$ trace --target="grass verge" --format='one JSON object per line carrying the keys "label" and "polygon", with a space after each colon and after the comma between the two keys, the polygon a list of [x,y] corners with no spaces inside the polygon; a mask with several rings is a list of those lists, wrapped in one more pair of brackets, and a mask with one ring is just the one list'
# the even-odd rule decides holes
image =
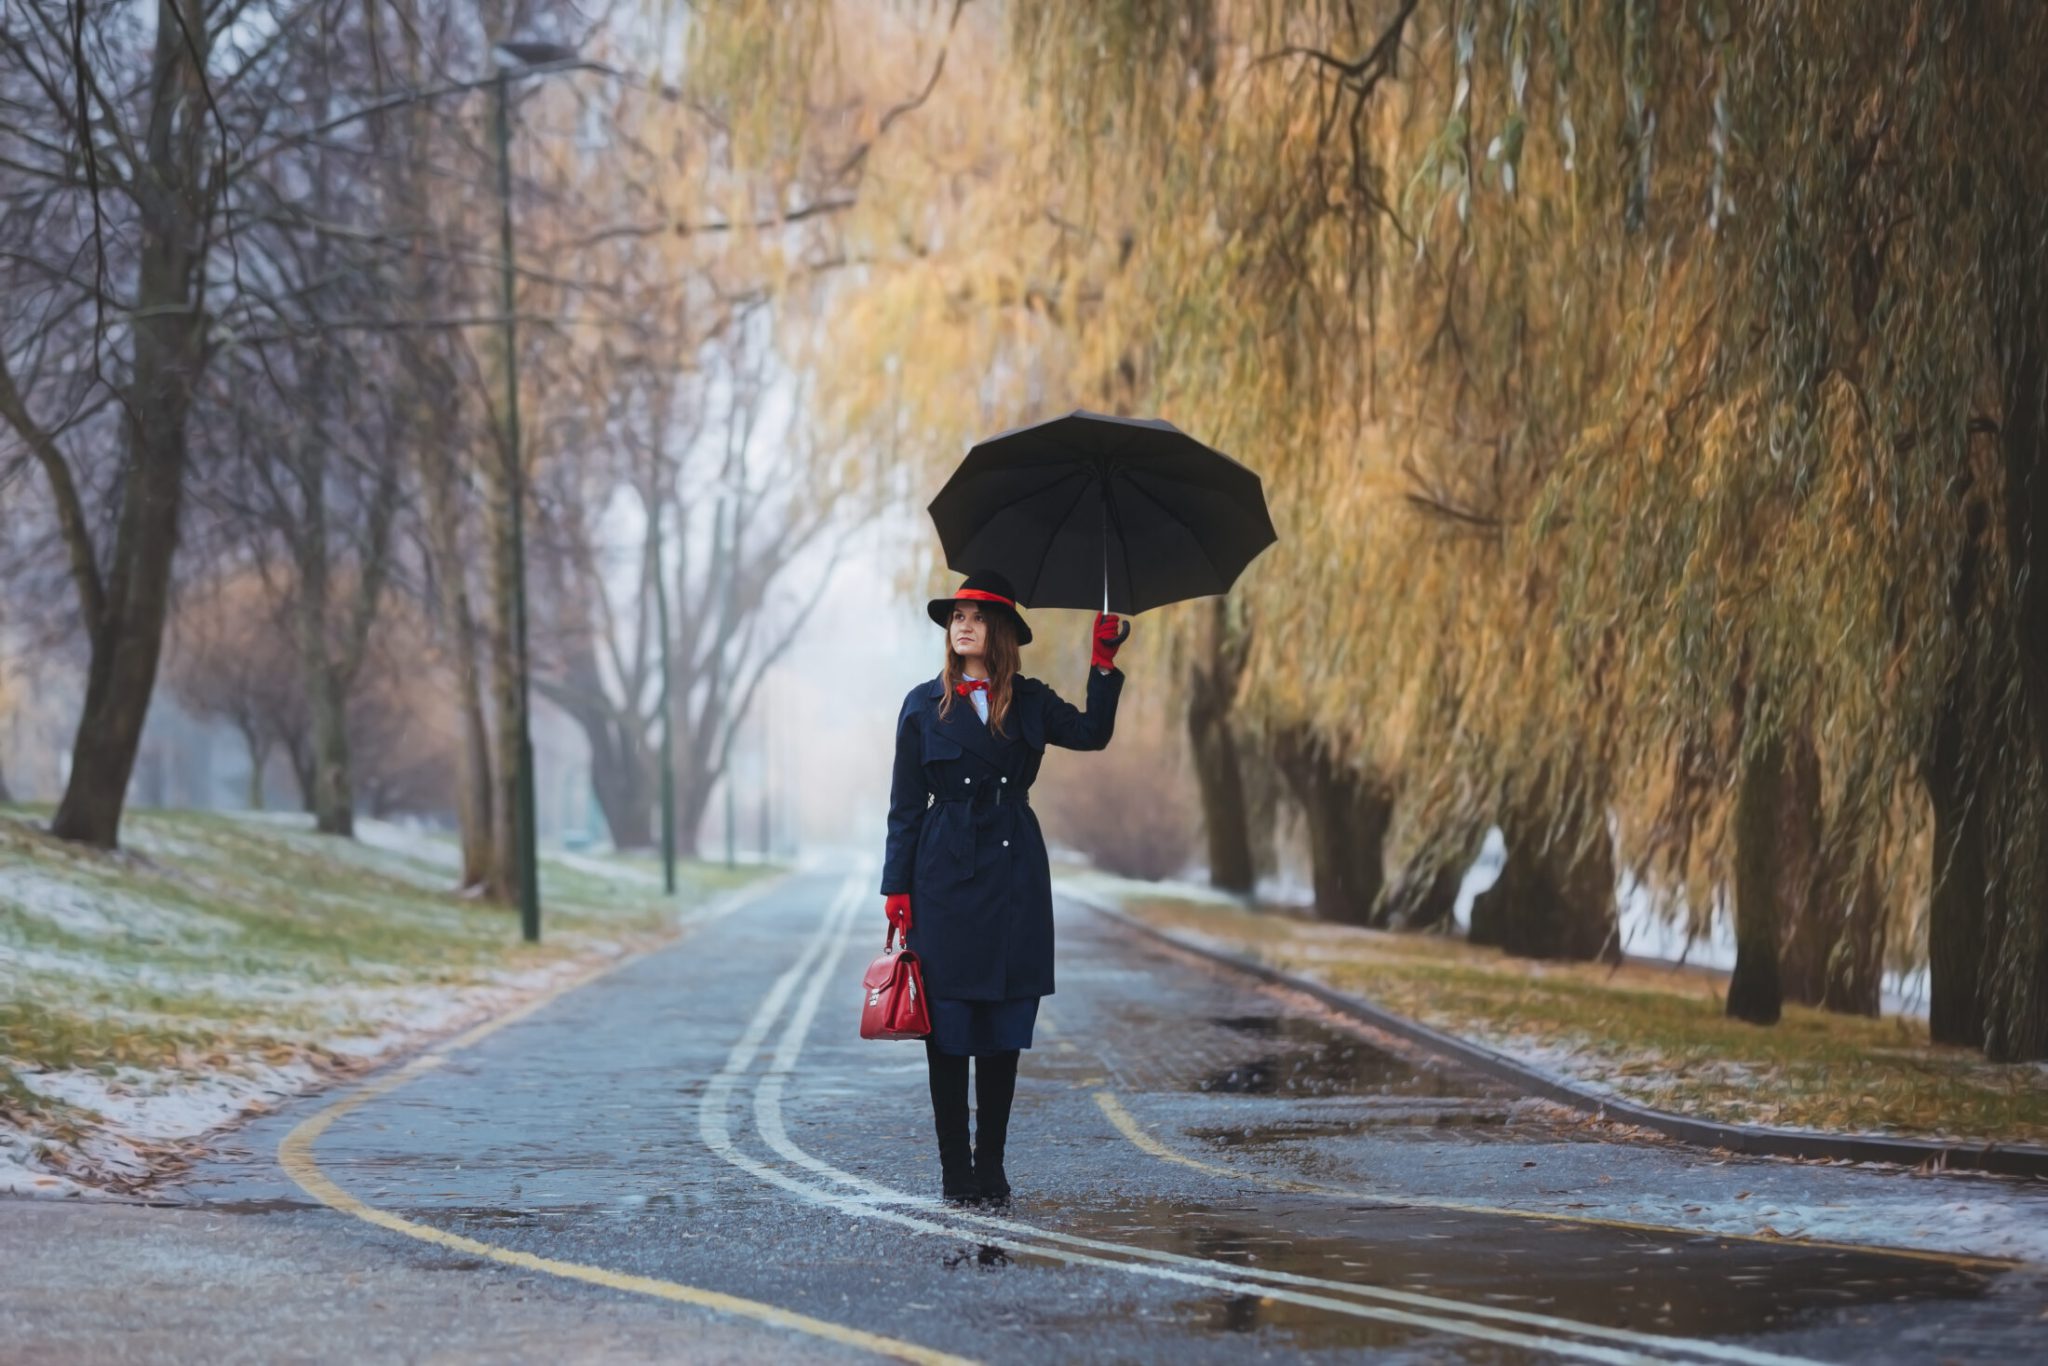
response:
{"label": "grass verge", "polygon": [[139,810],[126,817],[121,852],[92,851],[51,839],[39,827],[47,811],[0,808],[0,1188],[69,1189],[73,1184],[119,1188],[144,1183],[189,1150],[189,1139],[233,1117],[495,1012],[603,959],[653,945],[673,933],[678,911],[773,871],[688,862],[679,869],[679,897],[664,897],[659,877],[633,860],[542,855],[543,943],[523,944],[516,910],[457,894],[457,856],[451,841],[369,820],[353,841],[316,835],[303,817]]}
{"label": "grass verge", "polygon": [[1638,961],[1619,966],[1530,961],[1438,936],[1399,935],[1309,921],[1292,914],[1126,892],[1121,908],[1150,925],[1191,934],[1271,966],[1306,975],[1438,1029],[1470,1038],[1565,1077],[1656,1108],[1720,1121],[1983,1142],[2048,1143],[2048,1067],[1991,1064],[1972,1052],[1930,1045],[1924,1021],[1897,1016],[1872,1019],[1789,1006],[1779,1025],[1760,1028],[1725,1017],[1717,976]]}

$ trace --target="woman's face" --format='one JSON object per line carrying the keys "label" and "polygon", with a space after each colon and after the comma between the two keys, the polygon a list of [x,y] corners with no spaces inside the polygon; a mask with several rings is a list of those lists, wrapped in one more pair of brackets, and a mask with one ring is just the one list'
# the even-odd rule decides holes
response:
{"label": "woman's face", "polygon": [[964,657],[977,657],[985,655],[988,638],[988,625],[979,607],[971,603],[962,602],[955,605],[949,626],[950,643],[954,652]]}

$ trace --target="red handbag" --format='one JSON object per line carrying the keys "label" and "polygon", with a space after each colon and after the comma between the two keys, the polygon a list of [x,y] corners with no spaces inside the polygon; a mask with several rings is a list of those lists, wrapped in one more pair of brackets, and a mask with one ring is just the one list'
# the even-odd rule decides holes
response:
{"label": "red handbag", "polygon": [[917,957],[899,938],[893,923],[885,935],[885,951],[868,966],[863,979],[863,1005],[859,1035],[871,1039],[922,1039],[932,1030]]}

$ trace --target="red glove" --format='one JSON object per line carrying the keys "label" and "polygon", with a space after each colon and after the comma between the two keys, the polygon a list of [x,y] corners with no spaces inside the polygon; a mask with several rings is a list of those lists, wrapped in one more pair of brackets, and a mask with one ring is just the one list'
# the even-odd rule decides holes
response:
{"label": "red glove", "polygon": [[911,926],[911,915],[910,896],[906,892],[887,896],[885,903],[885,912],[891,926],[901,935],[906,937]]}
{"label": "red glove", "polygon": [[1091,658],[1092,666],[1108,669],[1114,668],[1114,655],[1130,634],[1130,624],[1113,615],[1097,613],[1093,630],[1093,650]]}

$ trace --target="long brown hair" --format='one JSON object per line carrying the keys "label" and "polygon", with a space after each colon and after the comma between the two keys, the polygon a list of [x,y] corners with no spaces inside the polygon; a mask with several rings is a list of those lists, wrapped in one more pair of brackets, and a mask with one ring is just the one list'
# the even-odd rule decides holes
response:
{"label": "long brown hair", "polygon": [[[1003,724],[1011,704],[1013,679],[1019,673],[1021,652],[1012,622],[1006,612],[983,610],[986,633],[984,661],[989,681],[989,724],[993,734],[1004,735]],[[955,703],[963,700],[954,688],[965,678],[964,657],[953,651],[949,628],[945,637],[945,663],[942,679],[944,686],[939,703],[940,718],[947,717]]]}

